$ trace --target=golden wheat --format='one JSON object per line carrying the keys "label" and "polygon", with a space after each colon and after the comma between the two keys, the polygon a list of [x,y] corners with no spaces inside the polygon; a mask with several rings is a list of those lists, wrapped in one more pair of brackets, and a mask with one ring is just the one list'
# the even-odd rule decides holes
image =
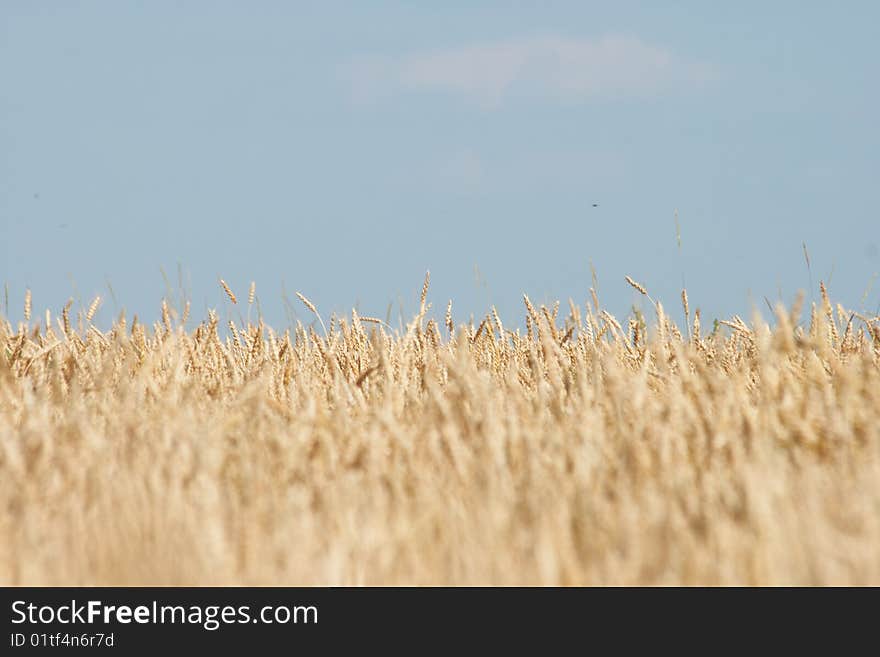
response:
{"label": "golden wheat", "polygon": [[[455,336],[450,303],[445,316],[449,337],[444,341],[433,318],[420,330],[427,302],[427,275],[417,317],[397,331],[375,317],[334,317],[322,336],[299,323],[278,333],[259,320],[222,329],[216,310],[191,331],[163,304],[162,319],[152,327],[120,315],[108,331],[71,326],[69,301],[62,311],[59,337],[46,315],[45,326],[0,324],[0,584],[880,584],[880,318],[833,308],[823,282],[821,308],[799,327],[800,299],[789,312],[777,307],[772,326],[756,315],[751,324],[734,315],[703,337],[698,308],[686,338],[657,302],[653,324],[638,314],[621,323],[594,301],[582,312],[572,300],[568,318],[525,297],[527,336],[504,328],[494,306],[475,330],[472,322]],[[296,295],[321,320],[314,303]]]}
{"label": "golden wheat", "polygon": [[420,307],[424,309],[425,305],[430,281],[430,271],[427,271],[424,280],[423,286],[421,291],[420,300]]}
{"label": "golden wheat", "polygon": [[648,296],[646,288],[642,285],[635,281],[629,276],[625,276],[625,280],[630,286],[634,288],[644,296]]}
{"label": "golden wheat", "polygon": [[73,303],[73,299],[69,299],[65,305],[62,310],[62,325],[64,334],[67,339],[71,334],[71,327],[69,313],[70,313],[70,309]]}
{"label": "golden wheat", "polygon": [[94,317],[97,310],[101,303],[101,296],[96,296],[90,305],[87,311],[86,316],[86,321],[91,322]]}
{"label": "golden wheat", "polygon": [[309,310],[316,315],[318,314],[317,310],[313,303],[307,298],[302,294],[300,292],[296,292],[296,295]]}
{"label": "golden wheat", "polygon": [[232,291],[227,283],[223,279],[219,279],[219,283],[229,299],[233,304],[237,304],[237,299],[235,295]]}

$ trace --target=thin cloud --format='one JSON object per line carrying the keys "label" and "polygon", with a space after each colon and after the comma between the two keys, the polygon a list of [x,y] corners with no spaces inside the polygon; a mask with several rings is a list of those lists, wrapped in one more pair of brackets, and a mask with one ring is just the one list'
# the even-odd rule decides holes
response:
{"label": "thin cloud", "polygon": [[678,86],[704,83],[714,76],[711,66],[679,57],[664,48],[649,44],[635,37],[610,35],[595,39],[575,39],[556,36],[537,37],[474,45],[392,57],[361,56],[349,63],[348,75],[355,98],[360,101],[374,101],[399,92],[439,92],[461,96],[488,108],[497,107],[510,98],[555,98],[559,100],[585,101],[598,98],[649,97]]}

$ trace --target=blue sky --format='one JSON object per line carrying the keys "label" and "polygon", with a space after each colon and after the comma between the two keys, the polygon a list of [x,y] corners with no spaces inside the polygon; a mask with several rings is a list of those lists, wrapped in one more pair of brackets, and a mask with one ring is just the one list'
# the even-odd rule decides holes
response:
{"label": "blue sky", "polygon": [[[25,288],[32,288],[35,310],[59,310],[71,295],[86,305],[96,293],[105,299],[97,318],[105,325],[120,306],[153,321],[166,291],[163,269],[176,295],[180,270],[197,319],[211,306],[226,312],[220,276],[243,298],[254,279],[264,314],[275,325],[287,322],[281,289],[306,293],[325,315],[357,306],[363,314],[415,313],[424,270],[432,270],[431,299],[440,313],[452,297],[458,321],[496,305],[507,323],[521,322],[523,291],[537,302],[589,298],[591,260],[598,274],[600,299],[615,313],[624,314],[639,297],[623,281],[629,274],[677,313],[682,279],[706,318],[746,312],[809,286],[802,244],[809,248],[815,284],[831,277],[831,295],[846,306],[871,312],[880,304],[880,281],[863,296],[880,265],[880,130],[880,54],[875,33],[880,14],[877,3],[535,2],[435,3],[7,2],[0,3],[0,208],[4,282],[8,283],[11,318],[18,319]],[[676,243],[675,210],[681,227],[681,253]]]}

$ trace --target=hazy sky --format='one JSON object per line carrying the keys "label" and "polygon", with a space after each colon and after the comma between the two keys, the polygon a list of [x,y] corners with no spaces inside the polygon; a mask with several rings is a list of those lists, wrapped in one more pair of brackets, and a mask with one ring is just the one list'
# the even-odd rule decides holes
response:
{"label": "hazy sky", "polygon": [[[26,286],[33,290],[35,312],[59,311],[68,297],[106,297],[98,319],[105,324],[120,306],[152,322],[166,293],[163,268],[176,294],[179,267],[197,319],[226,304],[216,278],[223,277],[242,298],[253,279],[267,319],[283,326],[282,286],[308,295],[326,315],[358,306],[362,313],[384,316],[389,302],[415,313],[425,269],[432,270],[431,300],[441,313],[451,297],[459,321],[496,303],[506,323],[522,322],[522,292],[537,302],[589,298],[591,259],[598,273],[600,298],[620,315],[639,297],[623,281],[628,273],[677,313],[682,277],[705,318],[743,312],[810,286],[801,243],[810,249],[814,283],[830,277],[832,297],[857,310],[880,261],[880,131],[880,48],[876,36],[880,4],[873,2],[422,2],[47,2],[3,0],[0,4],[0,216],[2,220],[2,277],[9,285],[10,317],[18,319]],[[880,280],[863,303],[870,312],[880,304]],[[681,256],[676,242],[675,209],[681,226]]]}

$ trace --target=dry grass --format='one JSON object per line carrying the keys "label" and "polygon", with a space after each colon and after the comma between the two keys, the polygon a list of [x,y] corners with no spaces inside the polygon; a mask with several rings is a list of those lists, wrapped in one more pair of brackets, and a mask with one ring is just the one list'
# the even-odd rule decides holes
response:
{"label": "dry grass", "polygon": [[[528,336],[504,329],[495,309],[479,324],[452,326],[451,303],[445,315],[451,337],[444,341],[435,320],[424,323],[428,280],[426,276],[418,317],[400,333],[371,317],[333,317],[323,336],[303,325],[279,335],[260,320],[220,332],[215,311],[193,331],[186,331],[166,308],[152,329],[120,317],[108,332],[71,321],[69,303],[58,325],[0,322],[0,584],[880,584],[880,320],[834,309],[822,284],[822,304],[801,327],[798,309],[777,309],[773,325],[734,317],[703,337],[698,310],[684,337],[657,302],[650,327],[638,316],[621,323],[599,307],[598,299],[559,318],[559,306],[536,308],[526,296]],[[312,301],[297,296],[320,319]]]}

